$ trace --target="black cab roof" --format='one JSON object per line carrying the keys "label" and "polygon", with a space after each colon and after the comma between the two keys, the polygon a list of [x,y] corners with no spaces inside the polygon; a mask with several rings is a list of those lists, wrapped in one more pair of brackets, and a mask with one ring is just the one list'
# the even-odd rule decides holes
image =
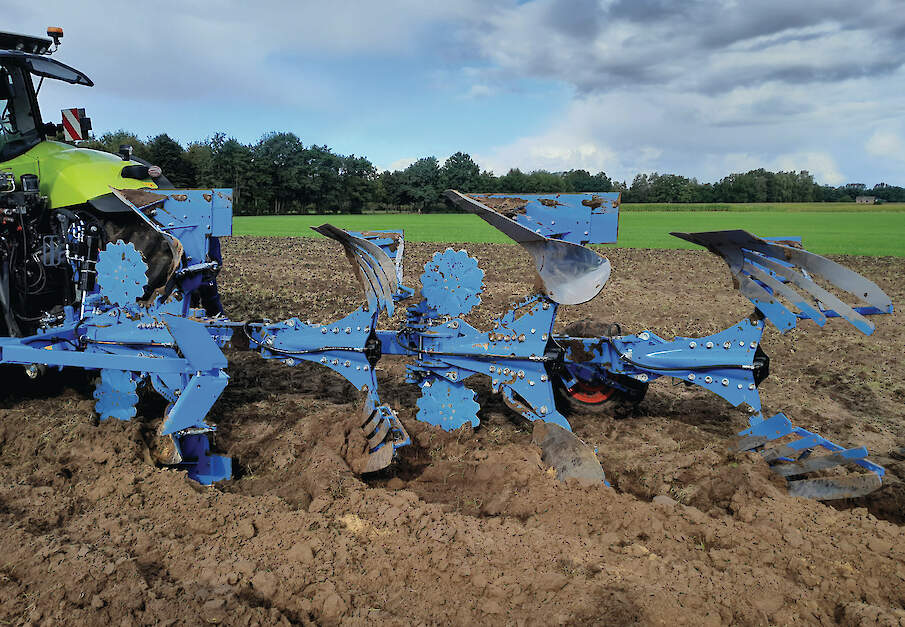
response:
{"label": "black cab roof", "polygon": [[0,50],[13,50],[33,54],[47,54],[50,50],[51,40],[47,38],[39,37],[6,32],[0,32]]}
{"label": "black cab roof", "polygon": [[72,84],[78,84],[88,86],[94,86],[93,81],[82,72],[46,56],[50,50],[51,40],[43,38],[10,33],[0,32],[0,64],[13,63],[25,67],[30,73],[42,77],[59,80]]}

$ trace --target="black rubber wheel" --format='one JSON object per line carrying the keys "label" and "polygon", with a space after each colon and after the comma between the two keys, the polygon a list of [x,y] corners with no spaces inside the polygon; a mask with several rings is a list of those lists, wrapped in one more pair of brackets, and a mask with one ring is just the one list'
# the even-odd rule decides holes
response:
{"label": "black rubber wheel", "polygon": [[581,381],[570,389],[559,380],[554,385],[554,394],[559,411],[565,415],[607,415],[618,418],[630,417],[646,394],[649,383],[643,383],[631,378],[616,374],[610,374],[610,376],[621,385],[623,389],[608,385],[603,382],[590,383]]}

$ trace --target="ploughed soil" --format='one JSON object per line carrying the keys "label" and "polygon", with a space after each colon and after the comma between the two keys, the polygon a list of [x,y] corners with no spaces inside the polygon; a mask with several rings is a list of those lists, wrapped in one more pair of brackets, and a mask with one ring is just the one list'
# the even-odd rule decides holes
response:
{"label": "ploughed soil", "polygon": [[[96,421],[90,374],[66,370],[30,383],[17,368],[3,370],[0,395],[0,624],[423,624],[427,623],[558,624],[905,624],[905,464],[894,456],[905,443],[905,316],[875,316],[877,331],[867,338],[837,318],[821,329],[808,321],[785,337],[770,328],[763,345],[772,358],[770,378],[760,386],[766,412],[785,411],[793,421],[849,446],[864,444],[887,470],[884,488],[863,499],[827,504],[791,497],[756,455],[728,453],[734,434],[746,426],[745,414],[702,390],[657,380],[633,415],[616,419],[606,411],[572,416],[575,433],[595,447],[612,486],[583,487],[558,482],[543,465],[528,428],[517,423],[481,377],[470,380],[482,405],[480,428],[447,434],[414,418],[417,389],[403,382],[404,360],[384,357],[378,368],[381,399],[397,409],[414,440],[391,469],[364,480],[350,471],[342,455],[350,425],[359,412],[359,394],[339,377],[311,363],[295,368],[230,349],[230,385],[209,416],[219,426],[214,446],[236,458],[237,478],[213,487],[200,487],[179,471],[155,467],[148,450],[165,404],[148,393],[133,422]],[[587,317],[621,324],[624,332],[653,331],[663,337],[711,334],[750,314],[750,303],[733,290],[724,262],[704,252],[610,250],[614,274],[602,294],[589,304],[561,308],[559,326]],[[225,241],[221,291],[229,317],[334,321],[363,300],[342,251],[328,240],[235,238]],[[484,301],[468,318],[479,326],[532,288],[530,259],[515,245],[468,245],[486,273]],[[899,305],[905,303],[905,259],[841,258],[843,262],[877,282]],[[408,244],[405,282],[417,286],[421,267],[441,245]]]}

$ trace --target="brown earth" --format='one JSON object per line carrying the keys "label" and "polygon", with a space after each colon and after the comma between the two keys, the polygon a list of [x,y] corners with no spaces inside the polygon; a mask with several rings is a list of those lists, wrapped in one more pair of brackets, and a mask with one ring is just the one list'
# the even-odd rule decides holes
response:
{"label": "brown earth", "polygon": [[[862,500],[831,505],[788,497],[780,481],[754,455],[726,453],[731,438],[746,425],[744,414],[700,389],[655,382],[634,416],[617,420],[604,414],[573,417],[576,434],[595,445],[613,488],[559,484],[547,472],[526,428],[517,424],[484,382],[474,384],[483,407],[479,429],[449,434],[414,420],[415,387],[403,383],[404,361],[385,357],[378,372],[382,399],[395,407],[415,440],[392,469],[365,481],[352,474],[341,456],[350,417],[358,414],[358,393],[336,376],[313,365],[291,368],[247,353],[229,352],[231,383],[210,417],[219,427],[216,446],[237,458],[238,478],[206,489],[151,463],[148,446],[164,403],[148,394],[133,422],[95,421],[90,376],[69,370],[29,383],[18,369],[6,369],[0,390],[0,624],[130,624],[417,623],[787,624],[792,623],[905,624],[904,464],[887,454],[905,443],[904,315],[876,317],[876,334],[867,338],[837,319],[822,330],[808,322],[786,337],[769,330],[763,343],[772,360],[770,377],[761,387],[766,411],[785,411],[795,422],[848,445],[864,444],[888,471],[884,488]],[[613,279],[590,305],[562,308],[559,326],[587,317],[619,322],[626,333],[649,329],[663,336],[711,334],[748,315],[750,304],[733,290],[723,262],[703,252],[612,250]],[[362,298],[342,253],[327,240],[234,238],[224,242],[223,298],[230,316],[333,320],[357,306]],[[467,245],[487,273],[484,302],[469,320],[480,325],[531,288],[530,260],[515,246]],[[879,283],[897,303],[905,303],[905,259],[844,258],[844,262]],[[416,285],[421,266],[441,245],[408,244],[407,284]]]}

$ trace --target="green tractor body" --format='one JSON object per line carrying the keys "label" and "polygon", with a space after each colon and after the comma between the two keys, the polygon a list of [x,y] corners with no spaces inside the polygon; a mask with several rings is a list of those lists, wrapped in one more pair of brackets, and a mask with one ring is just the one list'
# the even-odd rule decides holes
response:
{"label": "green tractor body", "polygon": [[[62,124],[49,123],[42,118],[37,96],[44,79],[57,80],[77,85],[92,86],[93,82],[83,73],[46,56],[51,52],[51,40],[0,32],[0,152],[0,172],[10,174],[20,186],[23,174],[36,176],[42,197],[46,197],[49,209],[91,204],[106,211],[127,210],[125,206],[119,207],[113,200],[97,201],[103,197],[110,198],[112,189],[155,189],[166,179],[152,178],[154,171],[124,152],[122,156],[83,148],[54,140],[61,132],[76,141],[86,139],[90,124],[82,109],[64,110]],[[34,77],[39,78],[36,90]]]}
{"label": "green tractor body", "polygon": [[24,173],[38,176],[41,194],[47,197],[50,208],[56,208],[80,205],[111,194],[111,188],[122,189],[158,188],[157,184],[149,178],[145,179],[126,178],[122,174],[124,167],[143,165],[134,161],[124,161],[121,157],[105,152],[77,147],[61,142],[44,139],[22,154],[0,163],[0,169],[12,172],[17,182]]}

